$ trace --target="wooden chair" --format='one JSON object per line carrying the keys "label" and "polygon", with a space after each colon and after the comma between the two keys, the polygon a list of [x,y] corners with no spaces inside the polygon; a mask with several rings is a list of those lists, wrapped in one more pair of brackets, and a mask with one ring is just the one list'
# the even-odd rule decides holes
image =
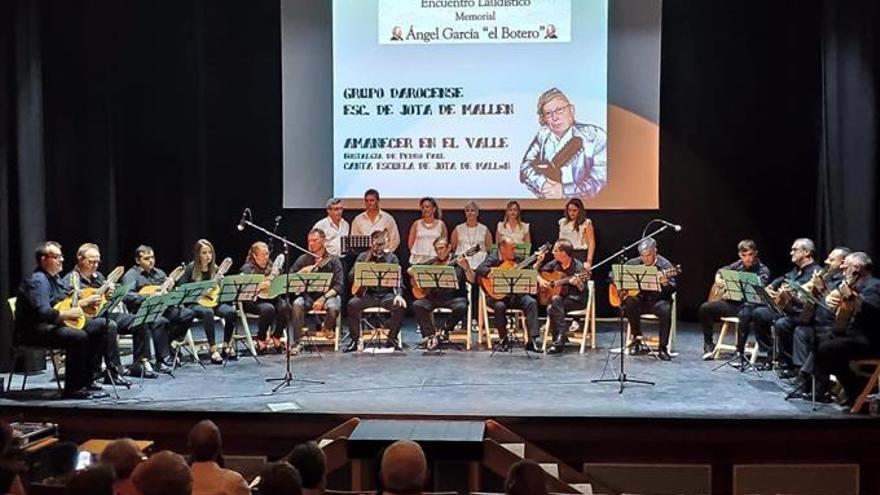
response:
{"label": "wooden chair", "polygon": [[372,317],[377,317],[383,319],[389,317],[391,312],[379,306],[374,306],[363,309],[360,321],[360,333],[359,350],[364,349],[366,345],[372,342],[380,342],[387,340],[390,330],[383,320],[379,325],[373,325],[368,319]]}
{"label": "wooden chair", "polygon": [[873,371],[870,375],[869,379],[862,391],[856,399],[851,409],[851,413],[859,413],[864,405],[868,396],[869,396],[875,388],[880,394],[880,359],[861,359],[852,361],[849,365],[854,369],[864,369],[869,367],[873,367]]}
{"label": "wooden chair", "polygon": [[[580,345],[578,350],[581,354],[585,353],[586,344],[589,339],[591,349],[595,350],[597,346],[596,339],[595,292],[595,283],[592,279],[587,282],[587,302],[585,308],[566,312],[566,319],[579,320],[583,319],[583,324],[578,332],[569,333],[568,338],[570,341]],[[550,320],[549,316],[544,326],[543,337],[542,350],[546,351],[549,342],[553,343],[550,333]]]}
{"label": "wooden chair", "polygon": [[[333,345],[335,351],[339,351],[339,344],[341,336],[342,324],[342,316],[341,311],[337,318],[334,335],[332,339],[319,332],[315,333],[311,328],[307,326],[302,329],[303,337],[309,339],[312,344],[317,345]],[[319,322],[323,322],[323,319],[327,312],[323,310],[309,310],[306,314],[318,319]]]}
{"label": "wooden chair", "polygon": [[[713,359],[717,359],[722,352],[736,352],[736,347],[735,343],[738,338],[739,318],[735,316],[720,317],[721,327],[717,343],[713,352]],[[751,357],[749,359],[751,364],[755,364],[759,353],[759,347],[756,341],[750,347],[747,343],[744,349],[745,353]],[[734,344],[723,343],[725,339],[729,334],[733,336]]]}
{"label": "wooden chair", "polygon": [[[491,323],[489,316],[494,315],[494,311],[488,304],[486,295],[481,287],[479,290],[479,319],[481,331],[485,336],[487,349],[492,350],[493,340],[500,340],[498,333]],[[520,309],[509,308],[507,311],[508,316],[513,320],[513,328],[509,329],[511,335],[515,335],[516,332],[522,332],[523,342],[527,342],[527,326],[525,312]]]}
{"label": "wooden chair", "polygon": [[251,354],[258,363],[259,360],[255,346],[249,324],[249,320],[255,319],[259,319],[259,315],[248,313],[244,310],[242,301],[236,303],[236,311],[238,315],[240,324],[236,326],[236,329],[233,333],[231,340],[233,348],[237,352],[239,343],[243,342],[247,351]]}
{"label": "wooden chair", "polygon": [[[15,370],[15,365],[19,358],[24,355],[26,350],[33,349],[46,350],[49,354],[49,360],[52,364],[55,380],[58,390],[62,390],[62,381],[59,370],[59,362],[63,361],[64,353],[63,349],[32,345],[23,344],[18,341],[19,337],[16,332],[13,332],[13,343],[11,351],[11,363],[6,391],[11,391],[13,378]],[[12,297],[7,300],[13,319],[13,328],[16,309],[17,297]],[[28,373],[24,372],[20,391],[25,391]]]}

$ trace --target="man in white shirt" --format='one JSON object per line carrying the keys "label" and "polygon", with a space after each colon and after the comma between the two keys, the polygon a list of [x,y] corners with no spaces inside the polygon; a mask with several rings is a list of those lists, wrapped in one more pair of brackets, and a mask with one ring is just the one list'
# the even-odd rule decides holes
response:
{"label": "man in white shirt", "polygon": [[364,195],[365,211],[354,218],[351,225],[351,235],[369,235],[376,231],[383,230],[387,232],[386,245],[386,249],[391,252],[395,252],[400,243],[400,234],[395,219],[389,213],[384,211],[379,208],[380,197],[378,191],[374,189],[368,189]]}
{"label": "man in white shirt", "polygon": [[329,198],[326,203],[327,216],[316,223],[312,228],[322,230],[325,234],[325,248],[331,254],[337,256],[342,256],[346,253],[341,253],[341,237],[350,235],[350,227],[348,222],[342,218],[343,210],[342,201],[337,198]]}

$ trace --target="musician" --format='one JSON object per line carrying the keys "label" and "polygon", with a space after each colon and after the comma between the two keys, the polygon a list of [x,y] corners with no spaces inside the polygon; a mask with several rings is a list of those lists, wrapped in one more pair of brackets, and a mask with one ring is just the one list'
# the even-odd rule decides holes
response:
{"label": "musician", "polygon": [[[273,299],[260,299],[253,301],[243,301],[243,309],[248,313],[258,315],[259,319],[256,345],[258,353],[263,354],[271,347],[279,351],[284,348],[281,340],[291,315],[291,308],[284,296],[280,296]],[[268,246],[265,242],[257,241],[250,246],[245,263],[242,266],[240,272],[244,274],[258,274],[266,276],[277,275],[272,273],[272,266],[270,262],[270,251]],[[264,280],[260,286],[261,290],[268,290],[270,280]],[[270,342],[268,334],[269,326],[274,323],[273,331]]]}
{"label": "musician", "polygon": [[[406,306],[400,287],[391,288],[385,287],[362,287],[359,294],[354,295],[348,302],[347,306],[349,321],[349,334],[351,342],[342,352],[350,352],[357,349],[360,336],[360,322],[363,309],[379,306],[391,312],[389,324],[388,345],[396,349],[401,349],[398,337]],[[356,262],[386,263],[399,264],[399,260],[392,252],[386,251],[385,247],[389,236],[383,229],[371,233],[371,246],[369,250],[358,255]],[[348,275],[349,283],[355,283],[355,268],[353,265]]]}
{"label": "musician", "polygon": [[[150,331],[155,349],[155,363],[154,367],[158,372],[171,367],[169,339],[179,339],[185,335],[195,316],[194,311],[177,305],[166,309],[150,326]],[[147,287],[157,287],[166,282],[167,276],[165,272],[155,266],[156,258],[153,248],[146,245],[139,245],[135,251],[135,265],[126,272],[121,279],[123,284],[134,282],[132,290],[124,297],[123,302],[131,314],[136,314],[146,297],[138,292]],[[141,371],[136,369],[134,374],[139,375]]]}
{"label": "musician", "polygon": [[[554,342],[547,350],[547,354],[563,354],[568,339],[567,335],[568,329],[565,323],[566,312],[583,309],[586,304],[585,280],[574,276],[590,271],[581,261],[574,257],[574,247],[571,241],[567,239],[560,239],[555,242],[552,252],[554,258],[540,269],[542,273],[558,273],[572,282],[564,285],[560,294],[553,296],[547,310],[550,323],[550,329]],[[550,283],[539,275],[538,282],[541,287],[550,288]]]}
{"label": "musician", "polygon": [[505,215],[503,221],[498,223],[496,229],[495,238],[496,244],[500,244],[501,238],[506,236],[512,239],[516,244],[525,244],[531,242],[530,233],[530,224],[522,221],[520,204],[515,200],[511,200],[506,204]]}
{"label": "musician", "polygon": [[568,239],[573,246],[575,258],[583,262],[587,269],[591,269],[595,250],[595,236],[592,221],[587,217],[583,203],[579,198],[571,198],[566,203],[564,217],[558,221],[559,227],[559,239]]}
{"label": "musician", "polygon": [[816,371],[817,379],[823,378],[817,385],[822,390],[827,390],[828,382],[824,378],[833,373],[845,390],[847,403],[851,404],[861,391],[862,385],[861,381],[849,366],[849,360],[880,356],[880,281],[873,275],[873,264],[871,259],[865,252],[855,252],[846,256],[843,266],[845,279],[838,288],[830,292],[825,301],[833,310],[844,310],[847,315],[852,308],[852,315],[841,333],[833,333],[830,337],[819,342],[816,354]]}
{"label": "musician", "polygon": [[335,198],[329,198],[326,203],[327,216],[315,223],[312,229],[319,229],[325,233],[326,241],[326,248],[329,253],[335,256],[343,256],[341,249],[341,237],[350,235],[350,224],[342,217],[343,213],[343,208],[341,199]]}
{"label": "musician", "polygon": [[[236,310],[228,303],[217,304],[214,309],[195,303],[187,306],[195,313],[195,317],[202,322],[210,349],[210,361],[214,364],[223,364],[224,358],[232,360],[238,359],[234,346],[231,341],[234,333],[236,322]],[[179,281],[180,284],[210,280],[214,278],[219,268],[215,261],[215,251],[212,243],[205,239],[199,239],[194,246],[193,260],[187,264],[183,275]],[[215,315],[225,320],[222,350],[217,344],[213,319]]]}
{"label": "musician", "polygon": [[[737,352],[742,353],[750,331],[753,331],[760,348],[768,352],[772,347],[771,326],[775,333],[780,353],[776,357],[781,360],[781,365],[785,367],[791,365],[792,337],[794,330],[798,323],[803,306],[799,299],[792,297],[791,302],[780,307],[783,313],[779,313],[777,309],[762,305],[755,308],[750,314],[745,313],[745,322],[742,315],[740,319],[737,347]],[[783,285],[787,280],[793,280],[802,285],[808,282],[819,268],[814,259],[815,247],[813,242],[806,238],[799,238],[793,242],[790,252],[793,269],[769,284],[766,290],[770,298],[775,298],[788,290],[791,296],[793,290]]]}
{"label": "musician", "polygon": [[[497,300],[487,298],[487,303],[494,309],[494,325],[500,337],[499,350],[506,351],[511,347],[507,332],[507,308],[513,308],[521,309],[525,313],[528,337],[525,349],[540,353],[541,346],[539,337],[538,303],[534,297],[528,294],[511,294]],[[475,270],[478,277],[487,278],[492,268],[498,267],[503,264],[513,266],[523,260],[516,254],[516,243],[510,237],[502,236],[498,245],[498,252],[488,255],[481,265]],[[537,256],[533,266],[537,269],[543,261],[544,253],[540,252]]]}
{"label": "musician", "polygon": [[54,348],[63,348],[66,353],[66,366],[63,397],[70,399],[103,398],[109,396],[101,391],[101,387],[92,383],[91,364],[100,362],[105,343],[109,321],[103,318],[90,318],[82,330],[67,326],[65,320],[84,316],[83,307],[97,303],[97,299],[79,301],[79,306],[61,311],[54,309],[54,305],[69,296],[59,276],[63,268],[63,257],[60,244],[53,241],[47,241],[40,244],[35,251],[36,268],[20,285],[16,304],[15,327],[16,334],[23,344]]}
{"label": "musician", "polygon": [[[553,88],[539,96],[537,107],[538,120],[541,127],[526,152],[520,167],[520,180],[538,198],[590,198],[596,196],[607,184],[607,135],[603,129],[595,125],[578,123],[575,119],[575,107],[559,89]],[[570,158],[556,168],[551,163],[554,158],[561,159],[561,153],[571,141],[577,139],[581,145],[576,146]]]}
{"label": "musician", "polygon": [[341,260],[336,256],[330,254],[326,247],[326,240],[324,232],[319,229],[312,229],[307,236],[308,249],[311,254],[302,254],[294,263],[290,269],[291,273],[332,273],[330,288],[323,292],[312,292],[299,295],[293,302],[293,317],[294,341],[298,343],[300,334],[305,325],[305,317],[307,310],[326,311],[323,320],[323,327],[325,334],[334,333],[340,313],[341,305],[339,296],[344,289],[344,270]]}
{"label": "musician", "polygon": [[379,192],[374,189],[368,189],[364,195],[365,211],[356,216],[351,223],[351,235],[371,235],[374,231],[383,230],[387,232],[387,242],[384,248],[391,252],[395,252],[400,243],[400,234],[395,220],[393,216],[387,212],[379,208],[380,199]]}
{"label": "musician", "polygon": [[465,204],[464,211],[466,221],[456,226],[451,233],[450,244],[450,250],[457,255],[461,255],[478,246],[479,250],[475,253],[467,257],[468,263],[471,267],[478,266],[485,258],[489,249],[492,244],[492,236],[487,226],[478,221],[479,215],[479,207],[477,203],[473,201],[469,201]]}
{"label": "musician", "polygon": [[435,199],[431,197],[423,197],[419,203],[422,216],[411,225],[408,238],[408,246],[410,250],[409,264],[416,264],[424,262],[434,257],[433,242],[439,238],[447,238],[448,233],[446,225],[441,219],[442,214]]}
{"label": "musician", "polygon": [[[704,361],[713,359],[715,345],[713,341],[713,325],[718,318],[737,316],[743,306],[743,301],[732,301],[724,299],[724,294],[719,293],[720,299],[707,301],[699,307],[698,313],[704,337],[703,356]],[[737,246],[739,260],[721,268],[716,272],[713,291],[721,291],[724,287],[724,282],[721,276],[721,270],[729,270],[756,273],[765,286],[770,280],[770,270],[760,261],[757,247],[755,241],[747,238],[739,242]]]}
{"label": "musician", "polygon": [[657,244],[654,239],[649,238],[638,244],[639,257],[628,260],[625,264],[630,265],[656,266],[660,270],[659,279],[661,291],[642,291],[634,296],[626,296],[625,291],[619,291],[625,296],[621,303],[624,314],[630,324],[633,340],[629,345],[634,354],[646,354],[650,350],[641,342],[641,315],[647,313],[653,314],[658,317],[659,335],[660,342],[657,351],[657,357],[664,361],[670,361],[671,357],[668,351],[668,344],[671,325],[671,304],[672,294],[676,291],[677,283],[675,276],[668,276],[663,272],[675,269],[672,263],[664,257],[658,254]]}
{"label": "musician", "polygon": [[[146,330],[142,325],[133,328],[134,315],[120,312],[109,312],[106,317],[115,324],[108,326],[104,359],[107,370],[115,383],[130,386],[124,375],[128,373],[121,364],[118,340],[118,335],[133,335],[133,366],[139,372],[144,371],[144,378],[158,378],[155,374],[141,369],[141,362],[150,358],[150,350],[145,338]],[[97,245],[93,243],[85,243],[78,248],[76,256],[77,260],[74,269],[64,276],[62,280],[69,280],[72,273],[79,277],[79,285],[81,289],[91,288],[98,289],[102,287],[106,281],[105,277],[98,269],[101,259],[101,254]],[[100,366],[92,372],[100,375]],[[112,294],[112,284],[107,294]],[[109,384],[109,375],[104,383]]]}
{"label": "musician", "polygon": [[[422,336],[426,338],[436,334],[432,311],[437,308],[446,308],[452,310],[441,333],[445,336],[460,322],[465,324],[468,306],[466,282],[474,283],[475,275],[466,256],[460,256],[452,263],[450,259],[451,247],[449,241],[442,237],[434,241],[435,258],[425,262],[426,265],[447,265],[453,264],[458,285],[456,289],[446,288],[432,288],[428,290],[426,296],[413,302],[413,311],[420,328]],[[433,350],[437,343],[429,340],[428,349]],[[417,286],[417,280],[413,279],[413,284]],[[413,269],[409,269],[410,275]]]}
{"label": "musician", "polygon": [[[814,338],[816,342],[823,341],[831,337],[835,318],[835,314],[822,306],[814,307],[814,315],[812,321],[806,323],[802,317],[799,325],[795,328],[792,361],[797,370],[796,379],[793,384],[796,389],[800,389],[808,399],[811,392],[812,383],[811,376],[815,372]],[[803,286],[822,302],[829,292],[837,288],[844,279],[843,264],[847,255],[852,251],[846,247],[836,247],[828,255],[824,263],[823,269],[814,273],[812,280]]]}

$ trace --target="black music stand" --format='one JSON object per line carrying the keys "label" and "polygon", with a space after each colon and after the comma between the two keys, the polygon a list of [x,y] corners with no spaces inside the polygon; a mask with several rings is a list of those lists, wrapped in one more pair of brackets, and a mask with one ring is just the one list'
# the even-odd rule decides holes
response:
{"label": "black music stand", "polygon": [[[814,361],[814,371],[811,375],[811,407],[812,411],[817,411],[816,394],[815,355],[816,356],[818,344],[816,330],[817,324],[810,325],[812,358]],[[813,295],[813,293],[806,289],[801,284],[791,279],[788,283],[800,296],[803,301],[813,304],[816,307],[820,307],[824,308],[830,312],[835,313],[829,307]],[[806,383],[803,383],[791,391],[786,395],[785,400],[793,398],[796,394],[802,390]]]}
{"label": "black music stand", "polygon": [[[494,293],[505,297],[511,295],[534,294],[537,292],[537,270],[525,268],[521,269],[500,269],[494,268],[489,271],[488,277],[492,283]],[[516,332],[516,324],[514,324],[511,332],[508,333],[508,341],[512,352],[517,346],[521,346],[527,358],[532,359],[532,356],[529,354],[524,341],[520,341]],[[524,340],[528,337],[528,328],[523,328]],[[490,355],[491,358],[497,352],[498,348],[494,348]],[[536,349],[535,352],[541,352]]]}
{"label": "black music stand", "polygon": [[[439,288],[448,289],[458,289],[459,285],[455,267],[450,265],[414,265],[410,269],[415,284],[422,289],[435,289]],[[452,345],[458,350],[462,350],[460,345],[450,341],[444,337],[443,332],[439,329],[435,322],[433,335],[423,338],[417,347],[424,348],[433,348],[438,355],[443,355],[443,345]]]}
{"label": "black music stand", "polygon": [[[312,272],[308,273],[290,273],[287,278],[287,282],[286,293],[298,296],[313,293],[326,293],[330,288],[332,281],[332,273],[324,272]],[[310,333],[307,331],[304,335],[306,343],[305,346],[312,352],[317,353],[319,357],[323,358]],[[337,316],[341,318],[341,314]]]}
{"label": "black music stand", "polygon": [[[762,295],[764,291],[759,277],[756,273],[724,269],[720,273],[726,295],[724,299],[747,304],[761,305],[765,301]],[[732,357],[711,370],[715,371],[725,366],[737,369],[742,373],[752,369],[758,377],[762,376],[756,366],[752,364],[750,360],[746,359],[744,353],[736,353]],[[754,352],[758,353],[757,335],[756,338],[756,347]],[[738,328],[738,332],[744,330]]]}
{"label": "black music stand", "polygon": [[[221,282],[219,290],[218,299],[218,304],[229,303],[233,303],[237,308],[239,304],[248,301],[254,301],[260,292],[259,287],[265,277],[259,274],[238,274],[224,277]],[[259,359],[247,326],[243,329],[247,332],[246,341],[246,346],[248,350],[257,363],[260,363]],[[233,335],[234,346],[237,346],[237,341]],[[224,367],[227,361],[224,355]]]}
{"label": "black music stand", "polygon": [[[182,306],[190,304],[194,304],[209,290],[217,285],[217,282],[210,280],[194,282],[178,286],[172,292],[166,295],[170,298],[169,306]],[[191,341],[192,348],[187,351],[191,358],[204,369],[206,368],[199,358],[198,351],[195,346]],[[181,348],[185,348],[183,344],[178,344],[172,359],[172,368],[171,373],[173,373],[179,362],[179,355]],[[214,322],[212,318],[210,322],[202,322],[204,331],[214,331]]]}
{"label": "black music stand", "polygon": [[[382,287],[396,289],[400,287],[401,279],[400,264],[391,263],[356,262],[354,268],[354,279],[357,285],[363,288],[378,287]],[[359,352],[363,352],[364,348],[372,344],[378,344],[379,333],[374,331],[368,343],[364,345],[363,338],[363,333],[360,332]],[[397,335],[402,349],[403,345],[401,335]],[[375,347],[371,352],[375,355]],[[363,321],[363,312],[361,318]]]}
{"label": "black music stand", "polygon": [[360,253],[370,248],[372,243],[370,235],[348,235],[340,237],[340,253]]}

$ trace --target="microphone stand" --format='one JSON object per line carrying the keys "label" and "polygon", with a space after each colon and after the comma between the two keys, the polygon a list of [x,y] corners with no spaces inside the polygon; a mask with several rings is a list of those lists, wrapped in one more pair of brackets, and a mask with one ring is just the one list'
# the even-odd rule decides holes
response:
{"label": "microphone stand", "polygon": [[[272,390],[273,394],[282,388],[290,386],[293,381],[305,383],[325,384],[325,381],[296,378],[291,371],[291,362],[290,351],[292,339],[292,318],[289,318],[286,330],[287,337],[286,353],[286,370],[284,376],[279,378],[267,378],[265,382],[280,382]],[[280,241],[284,247],[285,254],[287,254],[291,247],[309,255],[314,256],[311,252],[295,243],[268,230],[254,223],[247,219],[242,219],[239,226],[247,226],[259,231],[273,239]],[[285,289],[289,287],[290,275],[289,267],[287,265],[291,262],[289,257],[285,255]],[[290,299],[290,294],[286,289],[284,297],[289,307],[293,310],[293,305]]]}
{"label": "microphone stand", "polygon": [[[618,377],[609,379],[593,379],[590,383],[602,383],[619,382],[619,393],[623,393],[625,387],[625,383],[633,383],[649,385],[656,385],[653,382],[628,378],[625,369],[625,356],[626,352],[625,333],[625,319],[623,303],[622,300],[619,309],[619,322],[620,350],[620,370]],[[645,240],[654,238],[657,235],[669,229],[669,225],[664,224],[663,226],[637,240],[621,249],[595,265],[594,268],[602,265],[618,257],[620,264],[624,264],[626,260],[625,253]],[[612,352],[609,348],[608,358],[610,358]]]}

